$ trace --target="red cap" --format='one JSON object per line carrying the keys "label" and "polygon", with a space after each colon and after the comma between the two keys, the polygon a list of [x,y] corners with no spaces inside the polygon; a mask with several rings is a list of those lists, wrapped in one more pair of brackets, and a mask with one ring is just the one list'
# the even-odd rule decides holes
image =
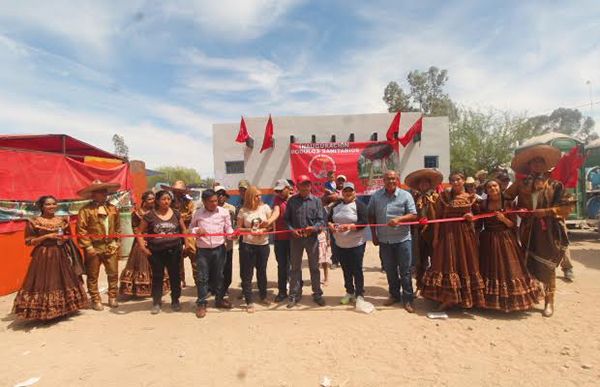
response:
{"label": "red cap", "polygon": [[297,180],[297,184],[301,184],[308,181],[309,182],[311,182],[310,178],[306,175],[300,175]]}

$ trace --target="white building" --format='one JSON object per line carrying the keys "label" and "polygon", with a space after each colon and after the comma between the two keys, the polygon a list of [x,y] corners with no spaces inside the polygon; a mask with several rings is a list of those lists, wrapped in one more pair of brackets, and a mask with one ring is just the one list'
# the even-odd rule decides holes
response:
{"label": "white building", "polygon": [[[236,189],[239,180],[246,179],[261,188],[271,188],[277,179],[291,177],[289,152],[290,136],[294,136],[295,143],[326,142],[331,142],[333,135],[337,142],[349,141],[350,135],[354,134],[354,142],[371,141],[373,133],[377,133],[378,140],[384,140],[395,113],[311,116],[273,116],[274,136],[274,148],[260,153],[261,146],[268,117],[258,117],[244,118],[249,132],[254,141],[254,148],[235,142],[240,122],[213,124],[213,138],[214,172],[216,181],[230,189]],[[410,143],[405,148],[400,145],[399,173],[402,178],[412,171],[426,167],[438,167],[447,179],[450,167],[449,122],[448,117],[424,117],[421,143]],[[420,116],[420,113],[401,113],[400,138]]]}

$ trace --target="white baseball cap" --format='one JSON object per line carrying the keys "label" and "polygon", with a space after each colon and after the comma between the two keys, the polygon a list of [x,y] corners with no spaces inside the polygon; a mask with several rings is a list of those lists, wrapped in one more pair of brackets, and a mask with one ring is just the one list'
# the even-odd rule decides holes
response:
{"label": "white baseball cap", "polygon": [[273,188],[274,191],[280,191],[287,187],[287,188],[291,188],[291,187],[289,183],[286,179],[280,179],[278,180],[277,180]]}

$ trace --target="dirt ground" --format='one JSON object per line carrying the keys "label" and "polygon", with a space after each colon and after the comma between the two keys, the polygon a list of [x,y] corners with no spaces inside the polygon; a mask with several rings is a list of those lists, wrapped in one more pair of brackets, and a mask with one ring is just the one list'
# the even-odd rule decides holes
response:
{"label": "dirt ground", "polygon": [[[425,315],[434,306],[421,298],[415,301],[417,313],[411,315],[399,307],[382,307],[388,291],[385,275],[380,272],[376,247],[369,244],[365,260],[366,299],[376,305],[377,310],[371,315],[356,313],[352,307],[338,305],[344,292],[341,268],[331,271],[329,284],[324,289],[327,307],[316,307],[306,295],[300,308],[287,310],[284,304],[257,307],[256,313],[249,315],[240,306],[238,281],[234,280],[231,298],[236,306],[232,311],[221,311],[211,308],[203,321],[194,316],[195,287],[186,287],[183,292],[183,312],[174,313],[167,307],[157,316],[150,314],[151,300],[123,302],[118,309],[99,311],[86,310],[72,317],[48,324],[38,324],[16,321],[10,313],[14,295],[0,297],[0,372],[2,385],[12,386],[33,377],[41,378],[35,386],[166,386],[177,385],[318,386],[325,375],[333,386],[437,385],[553,385],[570,386],[599,385],[600,378],[600,241],[595,233],[573,235],[572,254],[576,278],[574,283],[568,283],[559,278],[554,318],[542,318],[541,305],[527,313],[506,314],[479,310],[450,312],[448,320],[430,320]],[[276,286],[276,262],[272,254],[269,260],[270,298]],[[193,283],[188,267],[188,283]]]}

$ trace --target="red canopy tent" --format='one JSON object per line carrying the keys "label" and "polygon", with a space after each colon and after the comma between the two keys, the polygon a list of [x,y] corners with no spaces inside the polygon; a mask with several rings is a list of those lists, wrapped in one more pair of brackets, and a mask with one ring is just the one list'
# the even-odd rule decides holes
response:
{"label": "red canopy tent", "polygon": [[[52,194],[60,200],[74,199],[78,198],[77,192],[88,185],[96,178],[107,182],[116,182],[121,184],[122,189],[127,190],[131,188],[128,173],[129,166],[124,159],[66,135],[37,135],[17,136],[0,136],[0,196],[0,200],[11,200],[32,201],[43,195]],[[85,162],[89,157],[108,159],[115,161],[109,168],[101,168]]]}
{"label": "red canopy tent", "polygon": [[[0,135],[0,200],[11,201],[33,201],[43,195],[53,195],[60,200],[78,199],[77,192],[97,179],[107,182],[119,182],[123,190],[130,190],[133,185],[128,162],[122,158],[67,135],[58,134],[56,135]],[[0,250],[4,252],[0,258],[0,295],[9,293],[19,288],[29,263],[29,250],[25,246],[23,240],[24,221],[0,222]]]}
{"label": "red canopy tent", "polygon": [[125,160],[122,158],[67,135],[61,134],[48,134],[46,135],[0,135],[0,148],[5,149],[13,149],[44,152],[49,153],[58,153],[72,158],[83,159],[88,156]]}

